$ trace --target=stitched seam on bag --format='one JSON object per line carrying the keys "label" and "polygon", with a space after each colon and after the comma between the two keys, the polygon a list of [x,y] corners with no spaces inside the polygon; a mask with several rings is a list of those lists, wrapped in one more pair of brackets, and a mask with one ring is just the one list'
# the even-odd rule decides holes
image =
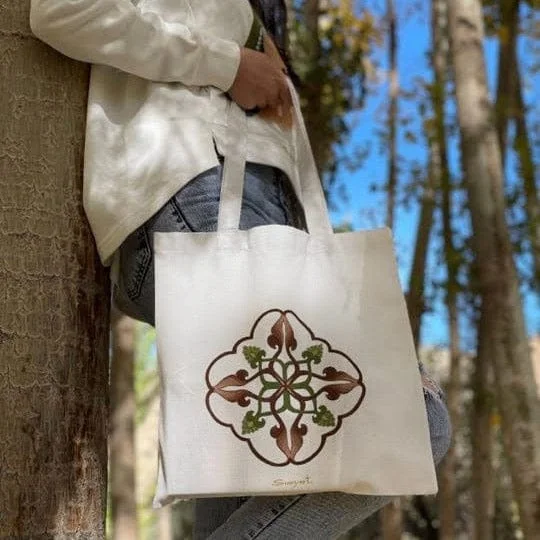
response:
{"label": "stitched seam on bag", "polygon": [[305,493],[304,495],[300,495],[295,499],[288,504],[275,515],[273,515],[271,519],[258,530],[254,536],[249,535],[248,538],[251,540],[255,539],[271,525],[279,517],[299,502],[303,498],[305,497]]}
{"label": "stitched seam on bag", "polygon": [[[242,251],[249,252],[254,250],[248,247],[236,246],[222,246],[218,245],[217,248],[220,251],[230,251],[234,252]],[[306,250],[306,253],[311,253],[315,254],[322,253],[326,253],[334,251],[331,246],[328,247],[324,246],[319,249],[312,249]],[[171,253],[192,253],[191,249],[178,248],[172,247],[167,247],[164,251]],[[278,225],[284,227],[288,227],[295,230],[300,230],[296,228],[289,225]],[[298,250],[291,249],[291,253],[298,254]],[[267,252],[272,252],[274,248],[269,247]],[[262,249],[258,249],[259,252],[264,252]],[[215,234],[215,231],[205,231],[210,232]]]}

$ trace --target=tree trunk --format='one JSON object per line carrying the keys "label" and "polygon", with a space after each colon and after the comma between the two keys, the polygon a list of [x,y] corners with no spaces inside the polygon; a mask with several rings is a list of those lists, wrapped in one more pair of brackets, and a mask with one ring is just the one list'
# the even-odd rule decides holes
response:
{"label": "tree trunk", "polygon": [[397,104],[399,89],[397,61],[397,23],[394,0],[387,0],[387,11],[386,15],[388,27],[389,82],[388,136],[389,159],[387,187],[387,210],[386,225],[391,229],[394,227],[397,183],[397,142],[396,138],[397,134],[398,108]]}
{"label": "tree trunk", "polygon": [[173,526],[173,531],[172,540],[184,540],[192,538],[193,530],[193,526],[194,510],[193,501],[183,501],[174,505],[171,510]]}
{"label": "tree trunk", "polygon": [[430,168],[422,196],[420,213],[416,236],[414,252],[407,296],[407,306],[415,347],[419,347],[421,323],[422,317],[425,310],[425,283],[427,256],[433,221],[433,216],[435,205],[435,193],[440,175],[440,167],[437,161],[438,157],[431,147]]}
{"label": "tree trunk", "polygon": [[[534,281],[537,289],[540,293],[540,204],[535,179],[535,166],[532,154],[526,123],[526,114],[522,91],[520,70],[516,57],[512,63],[514,71],[512,78],[514,82],[514,98],[515,132],[516,130],[514,145],[520,161],[520,167],[524,185],[526,219],[531,242],[534,265]],[[514,55],[517,52],[514,47]]]}
{"label": "tree trunk", "polygon": [[85,123],[89,66],[64,57],[32,36],[29,26],[29,1],[9,0],[0,6],[0,110],[4,119],[0,124],[0,255],[0,412],[0,538],[70,538],[103,539],[105,532],[107,469],[108,349],[109,324],[108,275],[99,261],[82,206],[82,179]]}
{"label": "tree trunk", "polygon": [[[434,83],[432,97],[435,120],[435,129],[432,153],[434,166],[438,166],[439,185],[441,190],[444,253],[447,273],[446,294],[446,303],[448,314],[450,344],[450,368],[446,390],[447,404],[454,434],[457,432],[460,414],[460,338],[459,334],[457,298],[459,285],[457,277],[458,265],[454,243],[454,232],[452,226],[452,189],[448,164],[445,122],[446,85],[448,66],[448,18],[445,0],[432,0],[432,23],[433,46],[432,61],[434,73]],[[455,536],[456,508],[456,452],[453,440],[440,468],[438,501],[440,526],[439,535],[441,540],[453,540]]]}
{"label": "tree trunk", "polygon": [[[389,87],[390,100],[388,115],[388,138],[389,152],[387,190],[387,208],[386,225],[390,228],[394,228],[397,181],[397,151],[396,147],[397,115],[398,80],[397,61],[397,25],[394,0],[386,0],[388,32],[389,75],[390,89]],[[403,523],[402,507],[400,499],[396,500],[384,507],[380,512],[382,535],[384,540],[398,540],[402,537]],[[419,236],[421,232],[422,223],[419,227]],[[420,286],[422,297],[423,288]],[[415,272],[411,272],[412,277]],[[418,322],[421,317],[417,317]]]}
{"label": "tree trunk", "polygon": [[496,118],[496,129],[500,147],[502,166],[503,172],[506,159],[508,126],[509,121],[512,116],[514,89],[516,82],[514,77],[508,75],[514,72],[513,64],[516,60],[516,52],[517,30],[519,19],[519,0],[499,0],[501,22],[499,30],[499,49],[497,93],[495,106]]}
{"label": "tree trunk", "polygon": [[321,49],[319,28],[320,0],[305,0],[303,8],[304,20],[307,39],[306,44],[307,58],[306,58],[308,69],[304,80],[305,84],[302,94],[306,104],[303,110],[306,128],[310,139],[310,143],[319,173],[323,170],[325,163],[325,155],[323,139],[318,136],[322,134],[321,123],[322,119],[321,110],[321,88],[320,65]]}
{"label": "tree trunk", "polygon": [[397,498],[381,510],[381,526],[382,538],[385,540],[400,540],[402,535],[403,525],[403,519],[402,500],[401,498]]}
{"label": "tree trunk", "polygon": [[526,538],[540,538],[540,481],[538,404],[516,271],[505,216],[504,184],[498,140],[492,120],[492,109],[489,102],[483,53],[483,25],[481,5],[478,0],[453,0],[448,2],[450,31],[464,171],[470,206],[473,232],[473,242],[478,268],[481,300],[480,325],[485,330],[484,343],[479,344],[479,362],[492,363],[495,376],[506,452],[510,459],[510,467],[516,501],[518,505],[522,529]]}
{"label": "tree trunk", "polygon": [[[171,515],[175,511],[169,506],[165,506],[158,511],[158,540],[174,540],[173,531],[173,523]],[[181,540],[183,540],[187,537],[183,536],[182,535]]]}
{"label": "tree trunk", "polygon": [[287,49],[290,54],[290,38],[294,24],[295,19],[295,15],[293,7],[293,0],[284,0],[286,8],[287,14],[287,30],[286,35]]}
{"label": "tree trunk", "polygon": [[135,481],[135,414],[136,410],[134,380],[134,363],[135,321],[113,308],[112,317],[113,351],[112,357],[110,391],[111,415],[109,442],[110,440],[110,475],[112,534],[113,540],[136,540],[138,535]]}
{"label": "tree trunk", "polygon": [[[439,540],[451,540],[455,539],[457,492],[456,467],[457,461],[455,442],[454,437],[439,470],[439,484],[438,501],[440,526],[439,527]],[[455,297],[451,299],[451,295],[447,290],[447,297],[446,301],[449,320],[450,344],[450,368],[446,391],[447,405],[453,432],[456,433],[460,422],[460,407],[461,387],[460,378],[461,374],[460,363],[460,343],[458,327],[457,304]]]}
{"label": "tree trunk", "polygon": [[474,515],[474,539],[479,540],[491,540],[493,536],[494,501],[495,491],[493,478],[492,453],[492,436],[491,419],[493,412],[493,396],[490,390],[493,386],[490,376],[491,368],[485,350],[488,346],[490,328],[486,326],[486,318],[480,321],[478,332],[478,350],[473,381],[474,397],[473,401],[472,436],[472,484]]}

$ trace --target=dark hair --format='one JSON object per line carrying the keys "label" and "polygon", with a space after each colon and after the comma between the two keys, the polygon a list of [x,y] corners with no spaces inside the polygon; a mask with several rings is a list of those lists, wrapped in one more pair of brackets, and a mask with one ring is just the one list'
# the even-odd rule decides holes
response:
{"label": "dark hair", "polygon": [[292,82],[298,87],[302,87],[302,81],[292,67],[288,50],[287,21],[288,17],[287,8],[284,0],[249,0],[253,8],[261,19],[266,29],[273,39],[280,55],[287,69]]}

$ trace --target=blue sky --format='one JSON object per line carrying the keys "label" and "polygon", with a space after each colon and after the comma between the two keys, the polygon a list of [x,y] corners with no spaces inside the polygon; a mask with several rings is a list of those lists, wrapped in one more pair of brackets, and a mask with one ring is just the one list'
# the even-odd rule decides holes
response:
{"label": "blue sky", "polygon": [[[379,141],[375,132],[382,127],[387,102],[388,88],[384,80],[377,84],[373,84],[364,108],[348,115],[347,122],[355,127],[345,152],[356,146],[372,145],[368,157],[359,169],[352,173],[344,169],[339,170],[337,183],[345,186],[348,197],[346,201],[340,199],[337,190],[333,197],[336,207],[332,212],[333,223],[350,222],[356,230],[383,226],[385,217],[385,198],[382,193],[374,192],[369,187],[374,183],[381,185],[385,182],[387,171],[387,156],[379,151]],[[415,90],[415,83],[420,77],[430,80],[431,74],[427,54],[430,44],[429,2],[424,0],[420,11],[410,15],[410,2],[396,1],[399,22],[398,57],[401,88],[407,91]],[[394,235],[402,284],[405,289],[408,282],[418,217],[418,208],[414,204],[410,209],[398,209]],[[427,345],[445,345],[448,340],[446,312],[441,299],[436,298],[432,311],[423,317],[421,342]],[[421,136],[415,144],[404,139],[404,129],[400,129],[398,140],[398,149],[403,165],[398,181],[407,183],[411,177],[407,163],[416,161],[424,168],[427,158],[427,146]],[[524,305],[528,331],[532,334],[540,332],[540,308],[538,299],[531,294],[524,294]],[[486,40],[485,53],[491,96],[495,93],[498,48],[496,40]],[[412,119],[409,129],[419,134],[421,120],[415,103],[409,100],[400,99],[400,114],[404,114]],[[456,179],[460,178],[458,142],[454,136],[449,145],[449,156],[452,173]],[[539,80],[530,78],[526,80],[525,100],[530,104],[538,101]],[[461,323],[465,349],[474,349],[474,335],[469,329],[469,323],[464,316]],[[519,46],[520,58],[528,65],[531,61],[530,44],[521,39]],[[429,263],[431,275],[444,278],[444,272],[438,265],[432,248]],[[509,184],[516,181],[515,160],[509,157],[507,175]],[[383,70],[387,65],[385,50],[377,50],[374,57]],[[464,233],[469,227],[467,217],[456,220],[456,224]],[[448,102],[448,114],[455,114],[454,104]],[[526,266],[529,262],[524,258],[518,262]]]}

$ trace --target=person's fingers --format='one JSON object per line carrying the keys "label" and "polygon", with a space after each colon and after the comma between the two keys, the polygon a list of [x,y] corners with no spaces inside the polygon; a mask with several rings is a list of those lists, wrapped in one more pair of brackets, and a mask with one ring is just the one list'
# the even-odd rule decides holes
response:
{"label": "person's fingers", "polygon": [[281,70],[286,67],[270,35],[266,33],[264,36],[264,50],[267,55],[273,60]]}
{"label": "person's fingers", "polygon": [[280,86],[280,103],[284,109],[289,109],[293,105],[289,87],[286,80],[286,76],[283,76]]}
{"label": "person's fingers", "polygon": [[269,88],[269,92],[267,96],[267,106],[273,107],[277,107],[280,104],[281,100],[281,87],[279,83],[276,83],[270,90]]}

